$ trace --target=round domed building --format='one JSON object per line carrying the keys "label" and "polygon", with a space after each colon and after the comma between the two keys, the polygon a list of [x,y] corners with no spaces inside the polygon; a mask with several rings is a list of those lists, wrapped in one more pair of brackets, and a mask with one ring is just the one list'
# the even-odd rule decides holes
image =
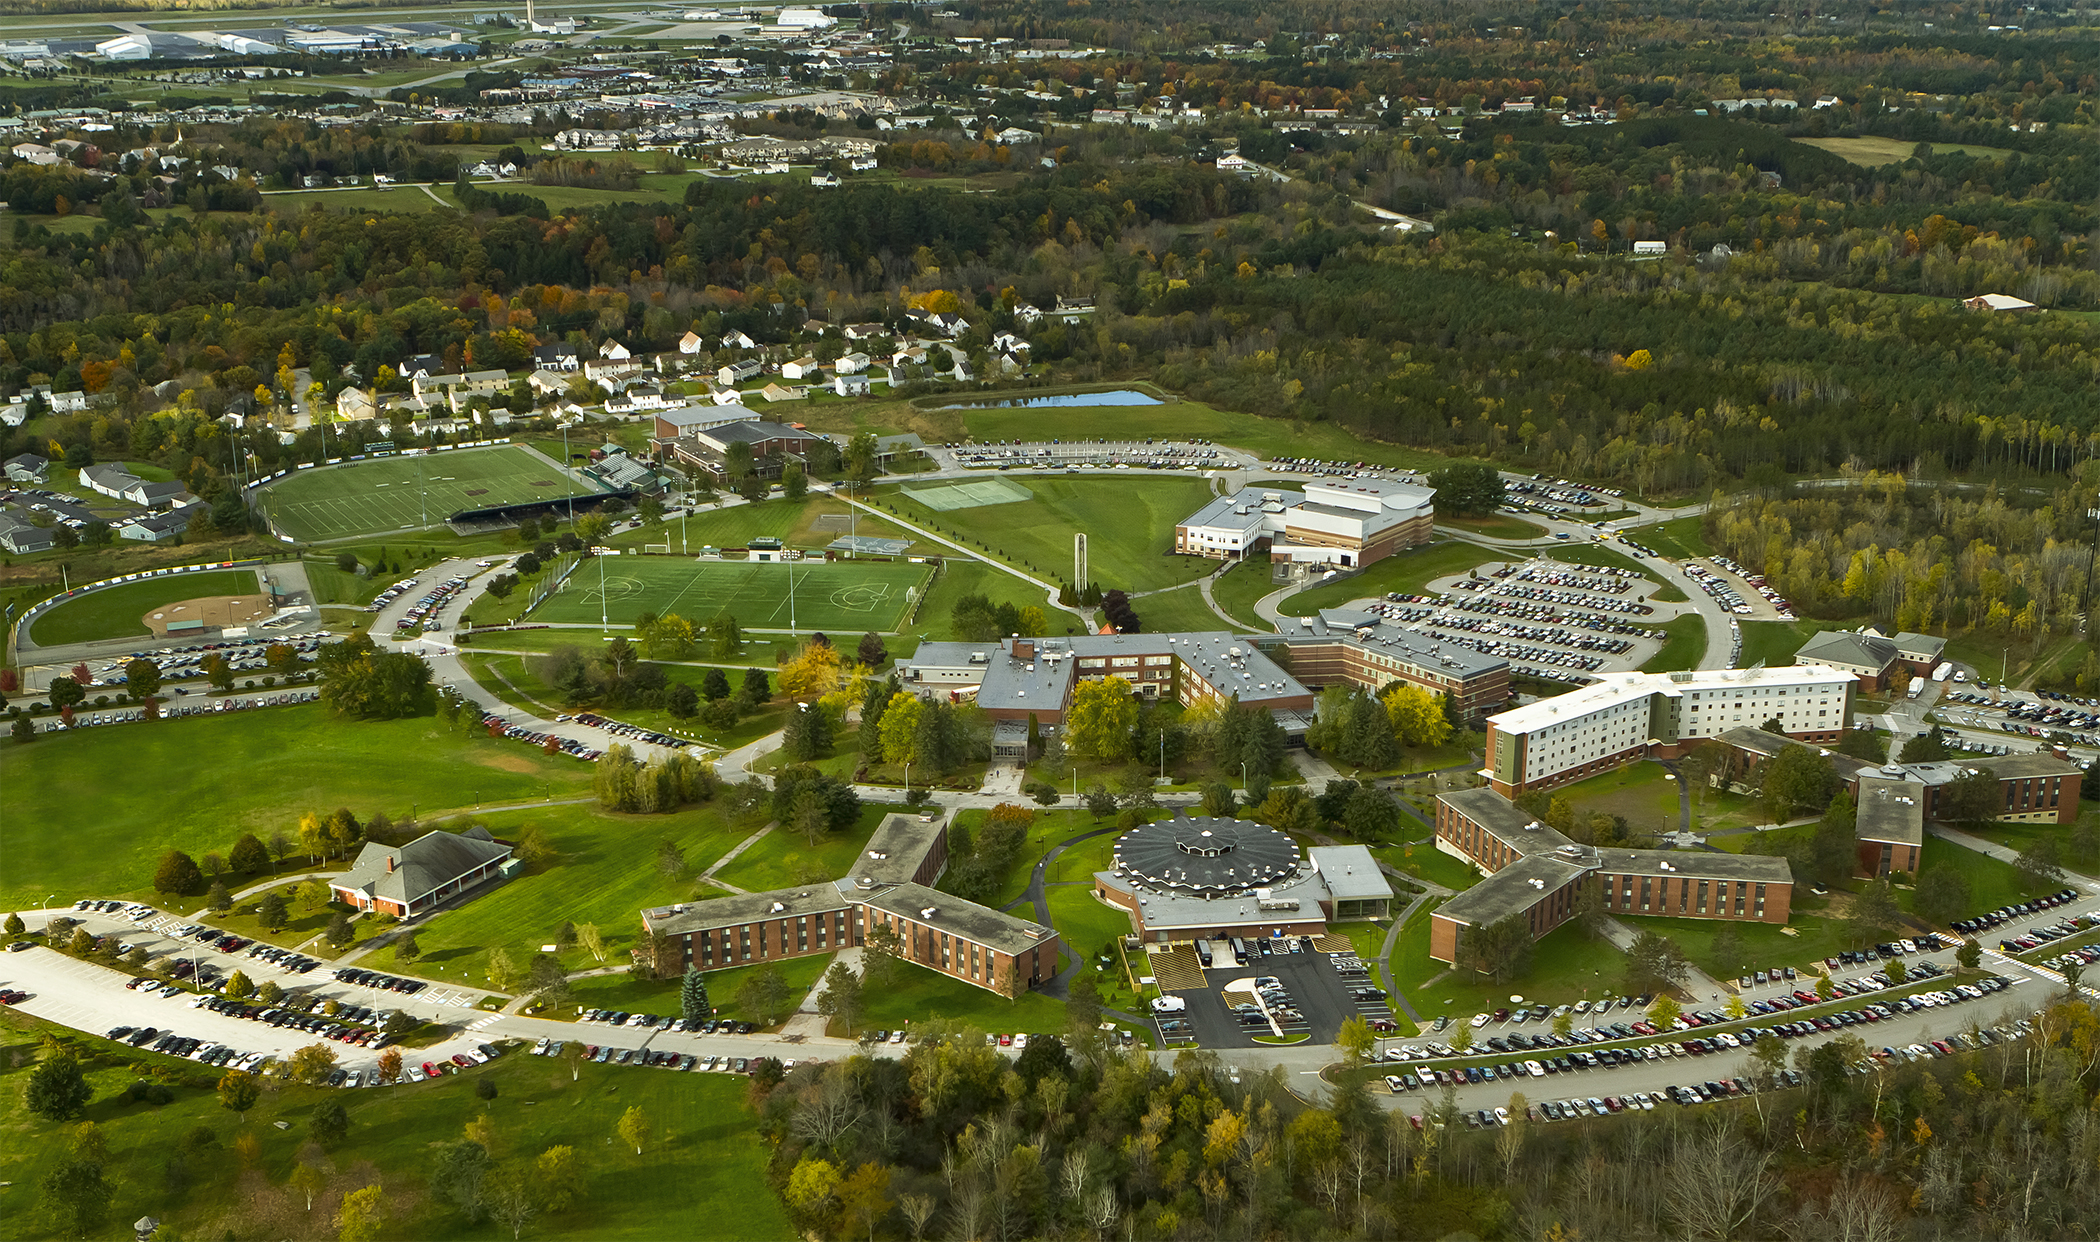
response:
{"label": "round domed building", "polygon": [[1113,869],[1094,874],[1095,896],[1130,913],[1136,933],[1147,943],[1320,934],[1329,920],[1386,917],[1393,895],[1370,852],[1360,845],[1302,848],[1285,833],[1263,824],[1234,818],[1178,816],[1133,828],[1115,841]]}

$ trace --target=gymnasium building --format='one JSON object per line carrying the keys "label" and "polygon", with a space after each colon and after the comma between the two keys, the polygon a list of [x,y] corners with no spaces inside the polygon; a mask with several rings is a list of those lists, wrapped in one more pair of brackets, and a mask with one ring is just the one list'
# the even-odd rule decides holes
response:
{"label": "gymnasium building", "polygon": [[1359,568],[1378,562],[1398,550],[1431,542],[1434,520],[1434,489],[1377,474],[1305,484],[1302,493],[1250,488],[1213,501],[1175,526],[1175,552],[1219,559],[1244,559],[1252,553],[1274,562]]}

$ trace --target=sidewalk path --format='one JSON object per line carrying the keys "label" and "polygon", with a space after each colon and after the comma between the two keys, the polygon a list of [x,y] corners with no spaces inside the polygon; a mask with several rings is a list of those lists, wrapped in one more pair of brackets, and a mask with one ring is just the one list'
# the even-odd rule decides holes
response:
{"label": "sidewalk path", "polygon": [[717,879],[716,874],[720,868],[736,859],[739,855],[773,831],[775,825],[770,823],[755,832],[730,850],[701,873],[698,879],[736,894],[745,895],[749,891]]}

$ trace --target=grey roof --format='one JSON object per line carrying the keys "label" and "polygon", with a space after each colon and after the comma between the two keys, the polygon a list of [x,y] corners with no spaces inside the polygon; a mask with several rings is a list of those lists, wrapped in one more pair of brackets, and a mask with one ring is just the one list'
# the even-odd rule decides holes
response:
{"label": "grey roof", "polygon": [[867,845],[854,864],[852,877],[856,882],[865,879],[878,883],[905,883],[913,881],[923,861],[945,830],[945,825],[938,820],[927,822],[915,815],[894,814],[887,817],[870,837]]}
{"label": "grey roof", "polygon": [[1520,854],[1528,855],[1551,852],[1572,844],[1571,840],[1558,831],[1544,824],[1490,787],[1453,791],[1439,795],[1439,800],[1448,804]]}
{"label": "grey roof", "polygon": [[1139,917],[1147,928],[1273,927],[1278,924],[1324,919],[1318,903],[1329,893],[1324,883],[1308,870],[1290,881],[1270,888],[1270,902],[1285,904],[1264,909],[1261,899],[1252,892],[1214,899],[1158,891],[1110,871],[1095,872],[1093,878],[1098,885],[1132,895],[1138,904]]}
{"label": "grey roof", "polygon": [[1676,875],[1696,879],[1719,879],[1774,883],[1792,883],[1792,871],[1786,859],[1778,856],[1687,851],[1606,849],[1596,852],[1596,864],[1600,870],[1618,874]]}
{"label": "grey roof", "polygon": [[996,650],[985,667],[977,698],[978,705],[987,709],[1035,710],[1047,712],[1060,712],[1076,671],[1076,665],[1069,660],[1057,661],[1041,658],[1025,661],[1013,657],[1009,652]]}
{"label": "grey roof", "polygon": [[[1447,902],[1437,909],[1438,914],[1459,923],[1476,926],[1490,924],[1528,910],[1543,897],[1586,873],[1588,866],[1546,854],[1520,858]],[[1542,888],[1531,884],[1535,879],[1544,883]]]}
{"label": "grey roof", "polygon": [[1928,785],[1946,785],[1972,771],[1989,770],[2000,780],[2072,775],[2082,773],[2084,769],[2076,763],[2059,758],[2046,750],[1974,760],[1954,759],[1901,765],[1906,773]]}
{"label": "grey roof", "polygon": [[1057,935],[1052,929],[952,895],[913,883],[902,883],[868,892],[852,892],[851,897],[870,906],[1011,955],[1055,941]]}
{"label": "grey roof", "polygon": [[1896,658],[1897,652],[1894,642],[1876,635],[1866,635],[1845,631],[1828,631],[1807,642],[1796,652],[1796,662],[1810,660],[1836,665],[1870,669],[1878,672]]}
{"label": "grey roof", "polygon": [[[375,897],[412,902],[493,861],[509,857],[512,848],[491,840],[485,832],[457,834],[434,830],[398,848],[368,842],[351,869],[332,883],[337,887],[365,892]],[[387,867],[390,858],[394,863],[392,870]]]}
{"label": "grey roof", "polygon": [[98,463],[81,468],[79,472],[84,482],[91,481],[95,484],[115,490],[122,491],[142,481],[120,464]]}
{"label": "grey roof", "polygon": [[[1232,495],[1214,498],[1194,513],[1183,519],[1178,525],[1189,527],[1226,527],[1246,531],[1260,528],[1271,515],[1264,510],[1262,494],[1243,491]],[[1303,493],[1277,493],[1278,498],[1287,509],[1303,503]]]}
{"label": "grey roof", "polygon": [[1348,610],[1323,610],[1318,618],[1280,618],[1281,632],[1274,640],[1264,635],[1264,640],[1297,646],[1343,639],[1432,675],[1470,677],[1509,667],[1507,658],[1482,653],[1457,644],[1438,642],[1418,632],[1377,620],[1372,614]]}
{"label": "grey roof", "polygon": [[728,444],[737,442],[756,443],[778,439],[801,440],[818,440],[826,438],[818,434],[779,423],[757,420],[739,420],[708,428],[701,434],[701,438],[715,446],[726,449]]}
{"label": "grey roof", "polygon": [[1115,869],[1133,882],[1164,892],[1184,892],[1199,896],[1235,894],[1287,883],[1297,876],[1303,863],[1298,845],[1276,828],[1250,821],[1208,817],[1177,817],[1132,828],[1117,839],[1114,848]]}
{"label": "grey roof", "polygon": [[1924,786],[1914,782],[1883,777],[1863,777],[1860,783],[1856,819],[1856,835],[1863,840],[1901,844],[1922,845],[1924,832]]}
{"label": "grey roof", "polygon": [[1368,848],[1361,845],[1311,846],[1307,852],[1331,894],[1338,900],[1390,899],[1394,893]]}
{"label": "grey roof", "polygon": [[1768,758],[1777,755],[1781,749],[1792,747],[1814,749],[1830,761],[1837,772],[1848,780],[1862,771],[1875,767],[1872,761],[1844,754],[1831,748],[1768,732],[1764,729],[1750,726],[1737,726],[1715,735],[1713,740]]}
{"label": "grey roof", "polygon": [[722,896],[700,901],[642,910],[645,923],[654,932],[665,935],[685,935],[727,926],[736,926],[771,917],[794,917],[849,909],[854,901],[827,882],[811,886]]}

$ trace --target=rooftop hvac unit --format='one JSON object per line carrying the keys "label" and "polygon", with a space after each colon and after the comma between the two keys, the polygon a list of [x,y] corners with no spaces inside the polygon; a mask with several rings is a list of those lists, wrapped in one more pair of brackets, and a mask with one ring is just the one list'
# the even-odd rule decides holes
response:
{"label": "rooftop hvac unit", "polygon": [[785,904],[777,901],[770,904],[769,913],[783,913],[786,909]]}
{"label": "rooftop hvac unit", "polygon": [[1533,878],[1527,882],[1536,890],[1543,890],[1545,883],[1543,879]]}
{"label": "rooftop hvac unit", "polygon": [[919,913],[922,919],[930,919],[937,913],[937,907],[930,906],[921,909]]}

